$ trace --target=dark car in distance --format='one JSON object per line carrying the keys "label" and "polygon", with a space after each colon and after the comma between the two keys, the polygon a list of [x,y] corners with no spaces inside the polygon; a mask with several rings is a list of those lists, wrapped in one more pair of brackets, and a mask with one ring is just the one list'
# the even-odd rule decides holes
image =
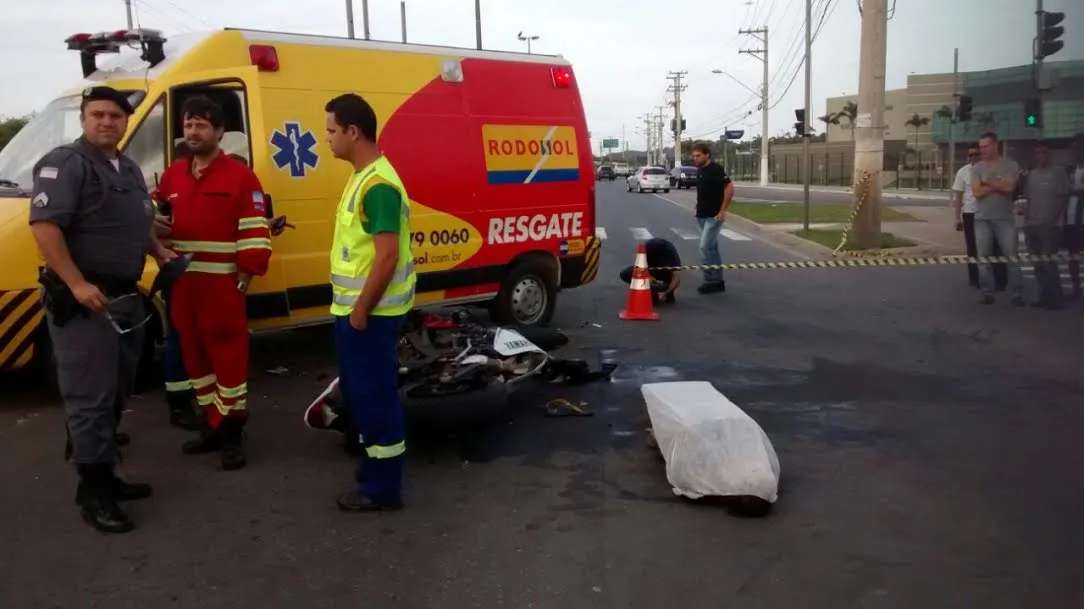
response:
{"label": "dark car in distance", "polygon": [[616,179],[616,174],[613,167],[609,165],[601,165],[598,169],[596,179],[599,181],[606,179],[613,181]]}
{"label": "dark car in distance", "polygon": [[697,179],[698,169],[694,166],[680,166],[672,169],[670,175],[670,185],[679,189],[684,188],[695,188],[697,185]]}

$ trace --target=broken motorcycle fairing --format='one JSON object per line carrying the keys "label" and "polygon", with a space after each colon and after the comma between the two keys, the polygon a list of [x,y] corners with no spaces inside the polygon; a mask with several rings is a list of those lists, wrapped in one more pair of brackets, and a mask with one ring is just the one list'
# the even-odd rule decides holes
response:
{"label": "broken motorcycle fairing", "polygon": [[[458,311],[447,317],[413,311],[408,316],[399,340],[399,386],[401,397],[405,400],[459,396],[496,387],[510,391],[529,377],[554,382],[579,383],[609,377],[610,369],[603,373],[591,372],[583,360],[562,360],[553,358],[549,352],[568,344],[568,337],[558,330],[533,327],[511,328],[478,323],[465,311]],[[309,428],[349,433],[351,427],[336,377],[306,409],[304,420]]]}

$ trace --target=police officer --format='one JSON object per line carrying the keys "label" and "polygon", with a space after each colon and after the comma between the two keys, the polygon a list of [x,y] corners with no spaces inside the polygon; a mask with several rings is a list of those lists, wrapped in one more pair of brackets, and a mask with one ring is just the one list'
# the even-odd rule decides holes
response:
{"label": "police officer", "polygon": [[405,448],[403,415],[398,394],[398,334],[405,317],[413,305],[416,278],[411,250],[409,197],[393,166],[376,146],[377,120],[373,108],[357,94],[345,94],[330,100],[325,107],[328,143],[335,157],[350,162],[354,171],[347,183],[338,207],[330,263],[338,361],[342,394],[361,436],[365,453],[361,459],[361,481],[357,488],[340,496],[337,503],[342,511],[365,512],[400,509]]}
{"label": "police officer", "polygon": [[144,177],[136,163],[116,150],[133,109],[123,94],[109,87],[92,87],[83,92],[80,110],[83,135],[74,142],[51,150],[35,165],[30,215],[31,230],[46,263],[41,274],[48,329],[57,362],[57,374],[72,446],[72,457],[80,479],[75,499],[85,520],[99,531],[119,533],[133,530],[134,524],[116,502],[150,497],[151,486],[124,482],[113,472],[117,458],[115,409],[122,410],[132,385],[143,343],[142,325],[147,320],[137,286],[148,253],[162,264],[176,256],[158,243],[153,231],[153,209]]}

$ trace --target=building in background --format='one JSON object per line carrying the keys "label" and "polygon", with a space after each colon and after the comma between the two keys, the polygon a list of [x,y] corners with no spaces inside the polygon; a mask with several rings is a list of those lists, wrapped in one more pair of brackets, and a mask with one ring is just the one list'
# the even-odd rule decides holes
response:
{"label": "building in background", "polygon": [[[1070,163],[1072,136],[1084,132],[1084,59],[1045,63],[1052,89],[1044,94],[1042,132],[1025,124],[1024,102],[1035,96],[1031,64],[991,70],[958,73],[957,92],[972,97],[972,115],[970,121],[953,125],[947,113],[954,106],[952,73],[908,75],[906,88],[885,91],[885,144],[884,187],[949,188],[956,168],[948,167],[950,128],[955,128],[957,168],[965,162],[966,147],[988,131],[994,132],[1004,144],[1004,154],[1028,167],[1032,162],[1033,143],[1041,136],[1053,149],[1055,163]],[[853,174],[854,145],[850,119],[847,115],[848,103],[857,104],[857,95],[827,98],[825,116],[836,118],[826,123],[813,116],[812,123],[817,132],[824,132],[827,125],[827,142],[812,144],[812,183],[850,185]],[[771,146],[769,172],[775,182],[801,183],[801,144]],[[851,107],[851,113],[861,113],[861,108]]]}

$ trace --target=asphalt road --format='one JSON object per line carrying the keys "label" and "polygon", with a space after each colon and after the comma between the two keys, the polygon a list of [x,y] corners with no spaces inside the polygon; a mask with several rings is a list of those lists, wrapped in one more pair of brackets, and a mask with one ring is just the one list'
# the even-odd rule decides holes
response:
{"label": "asphalt road", "polygon": [[[784,201],[799,202],[805,201],[802,187],[764,187],[748,184],[739,184],[735,199],[742,200]],[[898,192],[892,189],[882,190],[882,198],[886,204],[913,206],[945,206],[950,203],[950,191],[925,191],[921,192],[911,191]],[[849,191],[827,189],[811,186],[810,203],[853,203],[853,196]]]}
{"label": "asphalt road", "polygon": [[[627,194],[620,185],[600,185],[598,223],[606,237],[599,280],[562,296],[557,320],[574,338],[568,354],[595,360],[603,349],[622,364],[614,383],[577,387],[537,386],[520,394],[498,422],[452,435],[438,433],[417,418],[411,427],[407,511],[375,517],[338,514],[333,496],[350,484],[353,466],[333,436],[304,429],[301,412],[332,371],[328,332],[319,329],[259,338],[254,349],[251,464],[244,472],[218,472],[214,458],[180,456],[184,433],[167,428],[160,395],[144,395],[125,422],[134,437],[121,472],[156,484],[155,498],[130,506],[140,528],[128,536],[104,537],[83,526],[72,503],[74,476],[61,458],[61,413],[55,402],[36,403],[32,389],[5,387],[0,423],[0,607],[514,608],[779,608],[1070,608],[1084,606],[1084,538],[1074,532],[1084,507],[1080,445],[1084,308],[1053,312],[1014,309],[1006,302],[981,308],[960,267],[733,271],[725,294],[698,296],[691,272],[675,306],[661,309],[659,322],[618,321],[626,293],[616,274],[632,262],[637,241],[649,234],[672,238],[684,258],[696,262],[696,243],[681,236],[696,226],[683,198]],[[644,446],[641,382],[708,379],[761,423],[780,454],[784,488],[773,515],[761,520],[738,519],[717,508],[677,500],[666,483],[662,461]],[[759,240],[730,235],[722,240],[727,260],[787,260],[791,255]],[[546,418],[536,408],[552,396],[587,401],[592,418]],[[258,371],[279,362],[292,371],[285,379]]]}

